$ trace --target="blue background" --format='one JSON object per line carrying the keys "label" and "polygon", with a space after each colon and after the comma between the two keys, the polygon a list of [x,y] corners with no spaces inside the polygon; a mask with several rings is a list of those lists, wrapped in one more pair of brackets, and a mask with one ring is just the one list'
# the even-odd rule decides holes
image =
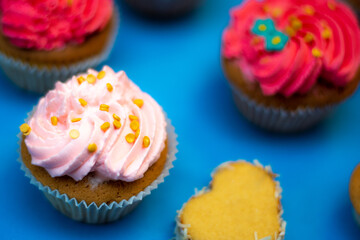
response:
{"label": "blue background", "polygon": [[220,50],[221,34],[229,19],[228,10],[240,1],[210,0],[196,12],[174,21],[153,21],[140,17],[120,3],[121,19],[119,34],[111,56],[106,63],[116,70],[125,70],[130,78],[159,102],[172,120],[178,134],[179,152],[169,177],[129,215],[114,223],[106,225],[88,225],[72,221],[54,209],[40,192],[24,176],[17,161],[17,135],[19,128],[27,114],[37,102],[40,96],[25,92],[12,84],[0,73],[1,138],[0,143],[1,156],[0,165],[0,239],[22,239],[27,238],[50,239],[170,239],[173,235],[175,214],[194,192],[194,188],[201,188],[211,182],[210,174],[213,169],[224,161],[241,159],[253,160],[258,158],[262,164],[271,164],[275,172],[280,174],[280,180],[283,191],[284,220],[288,221],[286,239],[360,239],[360,230],[353,219],[351,205],[348,195],[348,182],[353,169],[359,161],[360,104],[360,93],[356,94],[340,107],[325,121],[315,128],[299,134],[289,135],[276,134],[263,131],[249,124],[239,113],[232,100],[230,90],[220,67]]}

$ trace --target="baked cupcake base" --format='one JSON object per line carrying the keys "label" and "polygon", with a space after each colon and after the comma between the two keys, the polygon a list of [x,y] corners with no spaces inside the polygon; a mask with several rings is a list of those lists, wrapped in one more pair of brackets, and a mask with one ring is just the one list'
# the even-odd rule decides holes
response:
{"label": "baked cupcake base", "polygon": [[[270,166],[264,167],[256,161],[253,162],[255,166],[242,160],[234,162],[227,162],[222,164],[216,168],[212,175],[213,179],[209,188],[205,188],[191,197],[189,201],[183,205],[176,218],[176,227],[175,232],[177,240],[217,239],[214,236],[228,230],[235,230],[231,227],[227,227],[223,230],[214,232],[214,229],[220,230],[217,223],[222,224],[235,224],[234,228],[236,228],[236,224],[241,224],[240,222],[251,225],[252,220],[248,222],[236,218],[231,210],[237,204],[243,203],[244,204],[248,203],[249,199],[254,199],[257,189],[253,192],[249,192],[246,196],[242,195],[237,195],[227,184],[229,177],[232,181],[234,174],[239,174],[240,164],[249,164],[249,166],[242,165],[242,172],[248,172],[249,167],[255,167],[252,171],[253,175],[245,177],[246,181],[255,181],[253,182],[243,182],[236,187],[243,185],[252,187],[252,185],[260,182],[270,188],[270,189],[274,188],[275,206],[274,201],[261,200],[260,203],[266,204],[259,207],[264,211],[260,213],[267,216],[262,220],[270,224],[264,228],[265,225],[259,227],[255,227],[255,231],[249,234],[256,239],[270,239],[280,240],[284,239],[286,223],[281,217],[283,211],[280,203],[281,195],[280,183],[273,180],[276,175],[272,172]],[[259,197],[270,196],[272,195],[271,191],[267,192],[264,187],[259,192]],[[273,209],[275,209],[277,217],[275,225],[269,223],[275,218],[269,216],[274,214]],[[272,178],[271,188],[267,180],[263,175],[264,173]],[[216,216],[218,213],[220,217],[227,216],[222,223]],[[218,209],[214,206],[210,208],[206,204],[214,205],[218,203]],[[193,214],[189,214],[188,205],[191,201],[190,207]],[[188,214],[186,223],[184,219],[185,210]],[[196,235],[191,236],[190,227],[193,227],[192,233]],[[225,184],[221,190],[220,187],[221,183]],[[223,194],[219,197],[220,191],[223,190]],[[272,231],[276,224],[276,232]],[[259,221],[258,217],[252,221]],[[246,206],[248,215],[250,211]],[[261,236],[270,234],[271,231],[271,236]],[[274,206],[272,210],[268,206]],[[248,229],[247,226],[243,226],[244,229]],[[233,165],[238,163],[238,167]],[[260,175],[259,170],[263,170]],[[240,232],[236,232],[237,237]],[[260,210],[253,209],[255,212]],[[203,237],[199,237],[202,233]],[[204,221],[208,221],[206,224]]]}
{"label": "baked cupcake base", "polygon": [[[164,181],[164,178],[169,175],[169,171],[173,166],[172,162],[176,159],[175,155],[177,152],[177,136],[174,128],[171,123],[167,118],[167,141],[166,146],[157,162],[151,166],[145,174],[143,178],[131,183],[120,181],[107,182],[98,184],[95,180],[93,187],[91,175],[76,183],[71,177],[62,177],[52,178],[43,168],[31,165],[31,157],[28,152],[21,133],[19,134],[20,156],[18,160],[21,164],[21,168],[30,179],[31,183],[38,187],[55,208],[65,215],[75,220],[87,223],[96,224],[111,222],[116,220],[124,216],[133,210],[142,200],[145,196],[150,195],[152,190],[157,188],[158,184]],[[30,112],[29,116],[33,115]]]}
{"label": "baked cupcake base", "polygon": [[305,95],[297,95],[287,98],[279,95],[271,96],[264,96],[258,83],[251,83],[245,79],[240,69],[235,61],[223,59],[222,62],[225,74],[230,84],[235,102],[240,111],[248,120],[261,127],[268,130],[280,132],[295,132],[307,129],[314,125],[329,115],[336,106],[355,92],[359,84],[360,78],[360,71],[353,81],[343,88],[335,88],[321,82],[315,85],[311,91]]}
{"label": "baked cupcake base", "polygon": [[80,72],[84,72],[89,68],[94,68],[106,59],[109,55],[114,44],[120,22],[118,9],[115,5],[113,17],[105,28],[101,32],[93,34],[83,43],[79,45],[70,45],[60,50],[46,51],[36,51],[20,49],[14,46],[0,33],[0,66],[9,79],[21,88],[32,92],[43,93],[53,88],[57,80],[64,81]]}

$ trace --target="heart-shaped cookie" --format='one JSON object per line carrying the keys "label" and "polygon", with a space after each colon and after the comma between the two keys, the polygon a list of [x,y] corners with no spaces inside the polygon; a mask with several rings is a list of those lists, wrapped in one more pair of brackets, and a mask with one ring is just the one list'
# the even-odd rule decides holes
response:
{"label": "heart-shaped cookie", "polygon": [[281,189],[278,182],[273,179],[277,176],[271,172],[271,167],[264,167],[256,161],[252,164],[241,160],[234,162],[228,162],[221,165],[217,168],[213,174],[213,179],[209,189],[205,189],[198,193],[189,200],[178,213],[176,231],[177,239],[206,240],[230,240],[234,239],[239,240],[256,240],[260,239],[273,240],[277,240],[284,239],[286,223],[281,219],[282,209],[280,201],[281,197]]}

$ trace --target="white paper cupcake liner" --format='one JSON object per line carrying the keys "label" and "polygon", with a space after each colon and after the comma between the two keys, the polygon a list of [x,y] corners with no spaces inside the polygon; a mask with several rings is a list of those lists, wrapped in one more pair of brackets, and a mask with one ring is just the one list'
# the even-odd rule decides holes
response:
{"label": "white paper cupcake liner", "polygon": [[307,108],[291,111],[283,109],[268,107],[261,105],[250,99],[244,94],[239,90],[236,87],[232,86],[233,97],[238,108],[245,118],[256,125],[268,130],[272,131],[281,132],[296,132],[300,131],[305,130],[313,126],[329,115],[332,111],[337,105],[330,105],[325,107],[317,108]]}
{"label": "white paper cupcake liner", "polygon": [[114,9],[114,23],[106,46],[102,52],[85,60],[66,66],[58,67],[39,67],[35,65],[31,65],[20,60],[9,57],[0,52],[0,66],[9,79],[21,88],[32,92],[43,93],[54,88],[55,83],[58,81],[64,81],[80,72],[84,72],[90,68],[94,68],[102,62],[107,59],[115,42],[120,20],[119,13],[117,6],[115,4]]}
{"label": "white paper cupcake liner", "polygon": [[[65,194],[61,194],[57,189],[53,190],[39,182],[31,173],[29,169],[25,165],[22,160],[20,151],[22,139],[22,133],[18,134],[19,142],[18,140],[19,148],[19,156],[18,160],[21,164],[21,169],[25,172],[25,176],[30,177],[30,183],[36,186],[39,190],[43,192],[45,196],[55,208],[65,215],[74,220],[92,224],[100,224],[114,221],[124,216],[133,210],[146,196],[151,194],[151,191],[157,188],[160,183],[164,182],[164,178],[169,175],[169,171],[173,166],[173,161],[176,160],[177,146],[178,145],[177,136],[175,132],[175,128],[171,125],[171,121],[166,116],[167,128],[166,126],[168,148],[167,159],[163,170],[159,177],[143,190],[136,195],[127,200],[123,200],[120,202],[113,202],[109,204],[104,203],[98,206],[94,202],[88,205],[84,200],[79,202],[74,198],[70,198]],[[25,122],[27,122],[34,111],[35,111],[36,107],[29,113]]]}
{"label": "white paper cupcake liner", "polygon": [[129,5],[135,9],[145,14],[150,15],[154,17],[168,17],[177,16],[188,12],[192,10],[201,5],[204,0],[125,0]]}
{"label": "white paper cupcake liner", "polygon": [[[188,229],[190,226],[186,224],[182,224],[180,218],[181,215],[186,203],[184,203],[181,209],[176,213],[178,213],[175,220],[176,221],[175,234],[175,240],[192,240],[191,236],[188,233]],[[280,207],[279,212],[280,217],[279,221],[280,225],[280,232],[279,236],[275,236],[275,240],[283,240],[285,236],[286,226],[286,222],[282,219],[283,211],[281,204],[278,206]],[[244,160],[239,160],[237,161],[231,161],[225,162],[220,165],[216,168],[214,170],[211,175],[213,179],[215,173],[219,170],[223,168],[231,168],[231,164],[237,162],[247,162]],[[270,166],[264,166],[260,164],[258,160],[254,160],[253,164],[263,169],[270,174],[277,176],[277,175],[273,173]],[[275,197],[281,199],[282,188],[280,187],[280,183],[277,181],[275,181],[276,185]],[[195,194],[188,201],[192,198],[204,194],[212,189],[208,187],[206,187],[199,191],[195,190]],[[272,240],[272,237],[270,236],[260,239],[257,237],[257,233],[255,231],[254,236],[254,240]]]}

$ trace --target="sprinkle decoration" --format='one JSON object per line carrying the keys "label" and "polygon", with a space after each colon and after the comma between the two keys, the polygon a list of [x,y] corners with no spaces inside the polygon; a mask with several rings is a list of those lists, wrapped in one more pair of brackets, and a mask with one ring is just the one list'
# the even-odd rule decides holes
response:
{"label": "sprinkle decoration", "polygon": [[310,43],[314,40],[314,36],[310,33],[306,33],[305,37],[304,35],[304,40],[306,43]]}
{"label": "sprinkle decoration", "polygon": [[321,50],[317,48],[313,48],[312,51],[312,55],[317,58],[318,58],[322,57],[322,51]]}
{"label": "sprinkle decoration", "polygon": [[106,111],[109,112],[109,105],[103,104],[101,104],[99,109],[102,111]]}
{"label": "sprinkle decoration", "polygon": [[24,134],[22,135],[27,136],[29,135],[31,131],[31,127],[26,123],[22,124],[20,127],[20,131]]}
{"label": "sprinkle decoration", "polygon": [[142,99],[134,99],[133,102],[135,104],[140,108],[143,106],[144,102]]}
{"label": "sprinkle decoration", "polygon": [[95,76],[93,74],[89,74],[86,78],[86,81],[90,84],[94,84],[96,80]]}
{"label": "sprinkle decoration", "polygon": [[128,143],[133,143],[134,142],[136,138],[134,134],[132,133],[130,133],[126,135],[125,138]]}
{"label": "sprinkle decoration", "polygon": [[106,74],[105,71],[100,71],[97,76],[98,79],[103,79],[104,78]]}
{"label": "sprinkle decoration", "polygon": [[80,136],[80,132],[78,130],[74,129],[72,129],[69,133],[69,134],[72,139],[76,139]]}
{"label": "sprinkle decoration", "polygon": [[116,120],[114,120],[113,123],[115,129],[117,129],[121,128],[121,124],[120,121]]}
{"label": "sprinkle decoration", "polygon": [[114,119],[118,121],[120,121],[120,117],[118,116],[114,113],[113,116]]}
{"label": "sprinkle decoration", "polygon": [[[265,38],[265,49],[269,51],[281,51],[285,46],[289,39],[289,37],[283,33],[277,30],[276,31],[275,25],[273,20],[268,18],[269,19],[260,19],[256,20],[254,25],[251,31],[256,35],[260,36]],[[299,23],[295,23],[296,27]]]}
{"label": "sprinkle decoration", "polygon": [[137,120],[133,120],[132,122],[131,120],[130,127],[135,133],[139,128],[139,121]]}
{"label": "sprinkle decoration", "polygon": [[80,86],[85,80],[86,79],[82,76],[81,76],[77,78],[77,80]]}
{"label": "sprinkle decoration", "polygon": [[113,86],[109,83],[107,83],[106,86],[108,91],[111,92],[113,91]]}
{"label": "sprinkle decoration", "polygon": [[55,126],[58,124],[58,118],[56,116],[52,116],[51,119],[51,123],[54,127]]}
{"label": "sprinkle decoration", "polygon": [[92,143],[88,145],[88,151],[91,153],[95,152],[97,149],[97,145],[94,143]]}
{"label": "sprinkle decoration", "polygon": [[102,124],[100,128],[105,132],[110,128],[110,123],[108,122],[106,122]]}
{"label": "sprinkle decoration", "polygon": [[147,136],[146,135],[143,139],[143,147],[145,148],[149,147],[150,143],[150,138]]}
{"label": "sprinkle decoration", "polygon": [[84,107],[88,104],[87,103],[84,99],[80,98],[79,100],[80,104]]}
{"label": "sprinkle decoration", "polygon": [[71,119],[71,122],[75,123],[73,122],[78,122],[82,119],[80,118],[72,118],[74,119]]}
{"label": "sprinkle decoration", "polygon": [[133,121],[134,120],[138,120],[138,117],[133,115],[129,115],[129,119]]}

